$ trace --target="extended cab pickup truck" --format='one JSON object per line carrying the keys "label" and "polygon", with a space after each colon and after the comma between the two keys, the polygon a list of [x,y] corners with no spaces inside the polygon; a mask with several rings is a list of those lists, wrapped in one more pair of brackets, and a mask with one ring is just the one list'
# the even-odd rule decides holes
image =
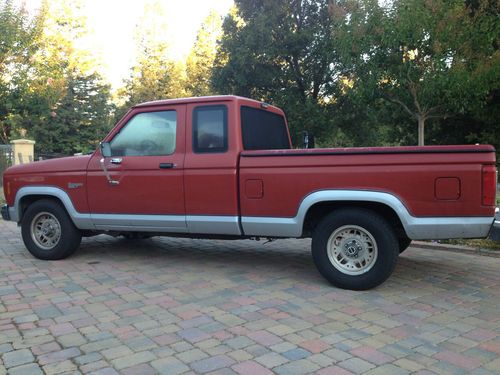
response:
{"label": "extended cab pickup truck", "polygon": [[312,237],[312,255],[319,272],[337,287],[359,290],[375,287],[387,279],[393,270],[399,254],[407,248],[411,240],[487,237],[494,220],[496,189],[495,149],[489,145],[422,147],[314,149],[293,149],[284,114],[279,108],[260,102],[236,96],[217,96],[149,102],[133,106],[91,155],[48,160],[9,168],[3,175],[6,204],[2,209],[2,218],[20,223],[24,244],[35,257],[50,260],[65,258],[76,250],[83,236],[105,233],[132,237],[158,235],[231,239],[254,238],[295,238]]}

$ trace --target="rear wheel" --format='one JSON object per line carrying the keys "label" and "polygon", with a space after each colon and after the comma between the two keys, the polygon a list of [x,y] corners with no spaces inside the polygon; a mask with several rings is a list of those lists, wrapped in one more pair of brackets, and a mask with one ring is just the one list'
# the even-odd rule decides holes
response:
{"label": "rear wheel", "polygon": [[313,235],[312,248],[313,259],[320,273],[332,284],[341,288],[355,290],[365,290],[378,286],[388,278],[394,270],[399,252],[398,240],[393,229],[384,218],[372,211],[359,208],[340,209],[325,217],[316,228]]}
{"label": "rear wheel", "polygon": [[406,237],[401,237],[398,239],[399,247],[399,252],[400,254],[404,252],[410,245],[412,241],[411,239],[405,236]]}
{"label": "rear wheel", "polygon": [[21,224],[21,229],[23,241],[25,245],[32,255],[40,259],[47,260],[56,260],[65,258],[72,254],[78,247],[81,241],[81,233],[75,226],[64,208],[58,203],[52,200],[44,199],[35,202],[29,206],[23,217]]}

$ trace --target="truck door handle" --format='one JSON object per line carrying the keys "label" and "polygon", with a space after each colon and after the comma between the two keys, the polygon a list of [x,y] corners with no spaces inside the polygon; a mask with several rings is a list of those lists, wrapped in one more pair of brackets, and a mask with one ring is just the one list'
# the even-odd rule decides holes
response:
{"label": "truck door handle", "polygon": [[160,163],[159,166],[160,169],[169,169],[174,168],[174,164],[172,163]]}
{"label": "truck door handle", "polygon": [[110,163],[115,164],[121,164],[122,160],[122,158],[112,158],[110,161]]}
{"label": "truck door handle", "polygon": [[119,185],[119,181],[117,180],[113,180],[110,175],[108,170],[106,167],[105,162],[105,158],[101,158],[99,162],[103,170],[107,180],[110,185],[114,186]]}

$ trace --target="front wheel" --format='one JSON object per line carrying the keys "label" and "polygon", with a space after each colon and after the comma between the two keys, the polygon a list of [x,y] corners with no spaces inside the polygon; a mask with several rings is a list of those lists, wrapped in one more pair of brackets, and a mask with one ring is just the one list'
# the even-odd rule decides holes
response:
{"label": "front wheel", "polygon": [[21,227],[22,236],[24,244],[32,255],[40,259],[47,260],[57,260],[65,258],[72,254],[79,247],[81,240],[81,232],[74,225],[71,219],[64,208],[55,201],[47,199],[42,199],[31,204],[23,216]]}
{"label": "front wheel", "polygon": [[395,267],[399,252],[398,240],[393,229],[385,219],[373,211],[359,208],[352,208],[348,209],[340,209],[325,217],[314,230],[312,245],[312,253],[313,259],[320,273],[332,284],[343,289],[360,290],[365,290],[376,287],[385,281],[391,274]]}

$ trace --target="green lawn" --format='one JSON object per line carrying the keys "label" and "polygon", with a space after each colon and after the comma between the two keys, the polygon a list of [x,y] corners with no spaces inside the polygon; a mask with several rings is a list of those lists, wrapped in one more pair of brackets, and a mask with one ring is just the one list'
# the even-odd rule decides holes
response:
{"label": "green lawn", "polygon": [[487,239],[452,239],[448,240],[440,240],[439,242],[443,244],[461,245],[475,248],[480,249],[487,249],[491,250],[500,251],[500,242]]}

